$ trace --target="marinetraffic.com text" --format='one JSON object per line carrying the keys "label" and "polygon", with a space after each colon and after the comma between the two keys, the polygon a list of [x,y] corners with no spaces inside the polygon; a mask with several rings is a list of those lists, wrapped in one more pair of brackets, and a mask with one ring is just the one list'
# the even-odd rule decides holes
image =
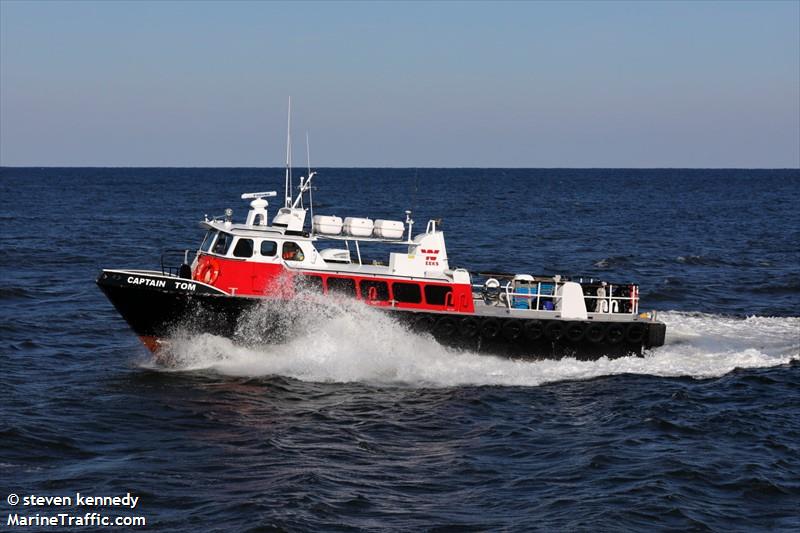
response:
{"label": "marinetraffic.com text", "polygon": [[[44,496],[32,494],[24,495],[12,493],[7,496],[6,501],[10,508],[4,524],[9,527],[97,527],[144,527],[148,524],[145,516],[128,514],[138,508],[140,498],[128,492],[124,495],[109,496],[105,495],[93,495],[77,492],[69,495]],[[118,513],[105,514],[114,511]]]}

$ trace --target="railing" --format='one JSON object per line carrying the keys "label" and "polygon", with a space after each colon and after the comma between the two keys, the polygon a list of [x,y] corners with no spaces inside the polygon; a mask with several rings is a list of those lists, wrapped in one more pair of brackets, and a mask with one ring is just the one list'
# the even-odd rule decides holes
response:
{"label": "railing", "polygon": [[[517,309],[522,310],[527,309],[543,311],[555,311],[555,302],[562,298],[557,289],[564,283],[555,281],[549,282],[537,282],[535,292],[529,291],[535,286],[531,285],[528,292],[514,292],[513,282],[509,282],[495,289],[496,294],[491,294],[485,284],[472,284],[473,289],[479,289],[481,296],[477,299],[491,300],[497,297],[498,303],[504,303],[509,310]],[[623,285],[630,288],[631,293],[627,296],[613,295],[614,285],[608,284],[607,289],[607,295],[602,296],[583,294],[583,299],[602,303],[599,312],[595,304],[590,310],[587,304],[587,313],[618,314],[638,314],[639,299],[638,294],[638,285]],[[619,312],[621,301],[631,301],[629,311]],[[554,309],[542,309],[544,301],[554,302]],[[515,307],[516,301],[525,300],[529,302],[526,307]],[[501,293],[506,298],[500,298]]]}
{"label": "railing", "polygon": [[220,222],[224,222],[227,220],[226,219],[225,215],[212,215],[209,219],[208,215],[204,215],[204,222],[211,223]]}
{"label": "railing", "polygon": [[[190,250],[186,249],[169,249],[162,251],[160,258],[161,271],[163,275],[168,275],[177,277],[181,277],[181,270],[184,265],[188,265],[188,257]],[[183,262],[175,266],[165,265],[165,258],[170,263],[175,264],[178,254],[182,254]]]}

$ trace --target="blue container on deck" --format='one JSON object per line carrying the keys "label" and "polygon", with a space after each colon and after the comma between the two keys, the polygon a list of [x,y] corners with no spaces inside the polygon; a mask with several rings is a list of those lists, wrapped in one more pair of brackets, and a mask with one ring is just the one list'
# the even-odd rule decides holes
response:
{"label": "blue container on deck", "polygon": [[523,297],[518,295],[523,294],[529,294],[536,295],[536,287],[518,287],[513,291],[518,294],[513,298],[512,303],[512,307],[516,309],[531,309],[531,302],[535,297]]}
{"label": "blue container on deck", "polygon": [[[555,283],[541,283],[540,286],[541,287],[540,296],[550,296],[554,294],[555,287]],[[545,310],[554,310],[554,303],[551,298],[540,298],[540,303],[539,308]]]}
{"label": "blue container on deck", "polygon": [[[517,287],[513,292],[517,294],[512,298],[512,307],[516,309],[527,309],[536,308],[537,286],[535,285],[528,287]],[[554,294],[555,284],[551,283],[541,283],[541,296],[550,296]],[[554,307],[551,299],[540,298],[540,308],[545,309],[552,310]],[[523,294],[529,294],[532,296],[520,296]]]}

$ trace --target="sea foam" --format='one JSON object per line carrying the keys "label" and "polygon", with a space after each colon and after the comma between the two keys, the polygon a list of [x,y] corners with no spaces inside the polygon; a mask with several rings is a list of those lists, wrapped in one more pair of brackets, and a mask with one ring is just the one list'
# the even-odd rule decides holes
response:
{"label": "sea foam", "polygon": [[[170,340],[157,368],[172,371],[208,371],[229,376],[282,376],[312,382],[361,382],[380,385],[423,387],[445,387],[467,385],[535,386],[561,380],[581,380],[626,373],[673,377],[714,378],[738,368],[768,367],[785,364],[800,357],[800,317],[728,317],[701,313],[663,312],[658,317],[667,324],[666,345],[647,351],[644,357],[601,358],[595,361],[581,361],[570,358],[558,360],[529,360],[511,359],[455,350],[438,344],[431,336],[413,333],[386,314],[353,301],[302,301],[282,311],[282,327],[290,327],[290,338],[272,343],[261,339],[243,343],[207,334],[178,334]],[[240,331],[257,330],[266,317],[274,317],[273,313],[257,310],[243,321]]]}

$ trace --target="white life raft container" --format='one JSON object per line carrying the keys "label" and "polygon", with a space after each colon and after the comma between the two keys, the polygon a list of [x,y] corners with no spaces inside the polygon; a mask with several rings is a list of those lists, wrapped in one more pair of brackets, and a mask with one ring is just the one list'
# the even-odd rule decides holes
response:
{"label": "white life raft container", "polygon": [[313,232],[315,233],[327,235],[338,235],[342,232],[343,222],[339,216],[331,216],[315,215],[312,220],[313,226]]}
{"label": "white life raft container", "polygon": [[360,237],[369,237],[372,235],[374,224],[372,220],[367,218],[360,218],[348,217],[344,219],[344,231],[351,236]]}
{"label": "white life raft container", "polygon": [[402,239],[404,232],[404,223],[400,221],[377,219],[374,224],[374,236],[379,238],[388,239]]}
{"label": "white life raft container", "polygon": [[346,249],[325,249],[320,252],[320,255],[325,262],[332,263],[342,263],[347,264],[351,263],[350,251]]}

